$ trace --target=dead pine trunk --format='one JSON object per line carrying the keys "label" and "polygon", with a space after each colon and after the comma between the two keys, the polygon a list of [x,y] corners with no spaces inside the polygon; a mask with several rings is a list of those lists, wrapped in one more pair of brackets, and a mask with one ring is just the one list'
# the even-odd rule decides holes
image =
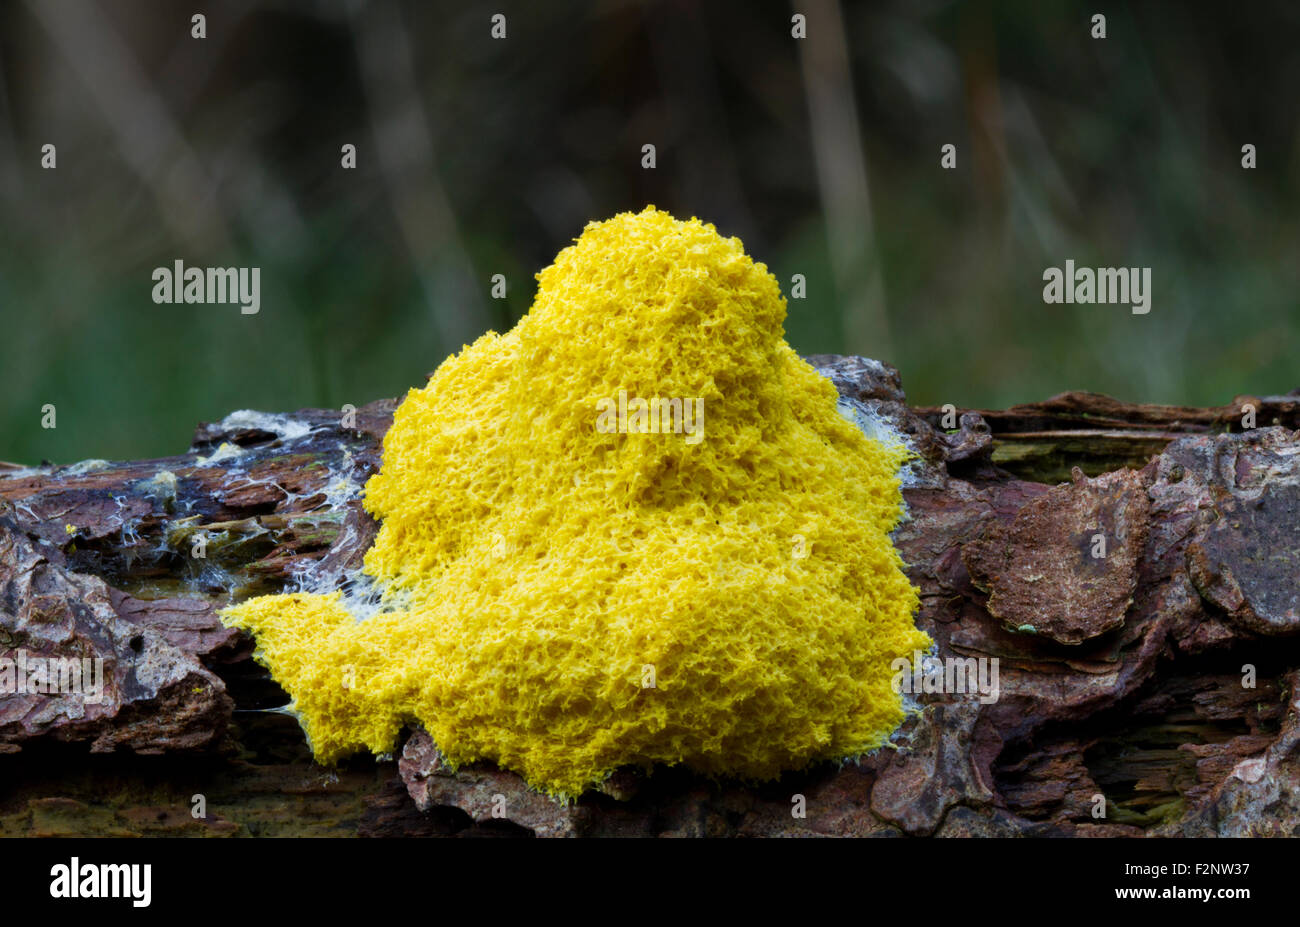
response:
{"label": "dead pine trunk", "polygon": [[[335,588],[355,574],[377,528],[360,505],[360,489],[377,467],[395,401],[373,402],[348,419],[324,409],[277,415],[240,412],[199,428],[187,453],[165,459],[33,468],[0,465],[0,836],[68,834],[154,835],[629,834],[1185,835],[1298,834],[1300,822],[1300,395],[1240,398],[1206,409],[1128,404],[1096,394],[1072,393],[1001,411],[908,407],[894,368],[861,357],[809,357],[846,400],[888,420],[917,451],[904,474],[908,515],[894,535],[923,603],[916,622],[937,642],[937,652],[902,683],[920,707],[886,749],[844,767],[825,763],[759,787],[707,782],[679,769],[618,773],[602,788],[565,807],[530,791],[516,775],[485,764],[450,771],[426,733],[411,730],[397,758],[359,757],[328,771],[315,765],[283,692],[252,658],[252,641],[221,626],[215,611],[236,599],[303,586]],[[77,691],[44,692],[30,680],[55,657],[103,669]],[[30,684],[5,687],[5,666],[16,680],[20,661]],[[495,795],[506,795],[507,818],[492,816]],[[795,793],[806,796],[806,816],[790,814]]]}

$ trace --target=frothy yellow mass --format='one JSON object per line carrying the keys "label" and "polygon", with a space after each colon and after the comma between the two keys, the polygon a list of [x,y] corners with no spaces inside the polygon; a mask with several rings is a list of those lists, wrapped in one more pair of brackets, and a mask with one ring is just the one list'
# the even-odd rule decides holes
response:
{"label": "frothy yellow mass", "polygon": [[[531,311],[507,334],[488,333],[441,365],[425,387],[408,392],[384,441],[382,468],[366,485],[364,505],[383,524],[363,567],[385,593],[385,610],[362,621],[349,613],[338,593],[267,596],[225,610],[224,619],[256,635],[260,658],[288,691],[318,759],[326,763],[358,750],[391,751],[404,723],[421,722],[452,764],[491,759],[553,795],[577,795],[622,765],[682,764],[705,774],[760,780],[821,760],[857,755],[883,744],[904,717],[889,663],[931,643],[911,620],[918,600],[888,535],[902,513],[897,470],[907,451],[873,442],[837,411],[837,392],[784,342],[785,301],[773,276],[707,223],[680,221],[652,207],[593,224],[543,272]],[[598,415],[622,390],[631,398],[702,400],[702,439],[630,417],[625,429],[597,428]]]}

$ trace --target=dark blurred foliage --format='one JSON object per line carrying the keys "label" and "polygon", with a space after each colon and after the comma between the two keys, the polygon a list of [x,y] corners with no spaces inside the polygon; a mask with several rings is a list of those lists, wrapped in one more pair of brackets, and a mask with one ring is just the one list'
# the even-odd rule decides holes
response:
{"label": "dark blurred foliage", "polygon": [[[1226,5],[922,2],[527,2],[73,2],[0,2],[0,460],[160,456],[182,450],[194,425],[235,409],[357,405],[416,386],[445,356],[490,328],[505,330],[530,306],[536,273],[590,221],[651,203],[739,236],[788,291],[793,273],[807,276],[808,297],[789,303],[788,338],[799,351],[867,353],[898,365],[913,402],[993,407],[1084,388],[1138,400],[1217,405],[1240,393],[1282,392],[1300,385],[1299,134],[1300,8],[1291,0]],[[1086,266],[1151,266],[1154,289],[1151,314],[1134,317],[1125,306],[1044,305],[1042,271],[1072,258]],[[180,257],[190,265],[262,267],[262,311],[254,317],[224,305],[154,305],[150,272]],[[808,39],[790,38],[794,10],[808,15]],[[359,169],[340,168],[342,144],[358,145]],[[489,37],[492,13],[507,14],[508,39]],[[1108,15],[1106,40],[1089,38],[1092,13]],[[958,169],[939,169],[942,144],[957,145]],[[57,144],[58,169],[40,169],[40,147]],[[208,38],[190,38],[192,13],[206,13]],[[508,299],[489,299],[490,277],[508,278]],[[641,169],[641,145],[657,144],[658,168]],[[1259,168],[1242,170],[1240,147],[1257,145]],[[44,403],[57,406],[58,429],[39,427]]]}

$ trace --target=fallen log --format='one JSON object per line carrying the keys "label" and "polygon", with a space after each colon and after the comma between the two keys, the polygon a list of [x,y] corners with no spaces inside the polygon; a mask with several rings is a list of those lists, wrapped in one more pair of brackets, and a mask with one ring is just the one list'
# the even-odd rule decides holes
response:
{"label": "fallen log", "polygon": [[[555,804],[489,763],[449,770],[428,734],[412,729],[397,757],[357,757],[332,770],[317,767],[279,688],[252,658],[253,642],[221,625],[215,610],[253,594],[350,584],[377,527],[360,506],[360,489],[375,470],[396,402],[384,400],[351,412],[237,413],[199,428],[187,453],[157,460],[27,468],[0,464],[0,659],[102,661],[100,692],[6,689],[0,661],[0,834],[661,835],[1126,835],[1295,834],[1300,820],[1300,395],[1238,398],[1218,409],[1135,405],[1083,392],[1000,411],[908,407],[896,370],[863,358],[817,356],[808,359],[837,385],[847,412],[890,423],[917,452],[904,473],[908,515],[894,536],[923,599],[917,622],[938,645],[899,678],[916,709],[889,747],[850,765],[821,765],[766,783],[711,782],[678,769],[623,771],[570,806]],[[953,679],[980,680],[987,684],[954,691]]]}

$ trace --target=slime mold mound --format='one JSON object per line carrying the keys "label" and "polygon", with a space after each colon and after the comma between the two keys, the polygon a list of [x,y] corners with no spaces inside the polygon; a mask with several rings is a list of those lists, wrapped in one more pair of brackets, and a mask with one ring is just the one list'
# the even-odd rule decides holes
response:
{"label": "slime mold mound", "polygon": [[361,620],[349,613],[339,593],[267,596],[225,610],[224,619],[256,635],[260,659],[289,693],[318,760],[326,763],[358,750],[392,751],[403,724],[419,721],[452,764],[491,759],[552,795],[575,796],[623,765],[682,764],[704,774],[762,781],[819,760],[856,756],[883,744],[904,718],[890,663],[931,643],[911,621],[918,600],[889,537],[903,503],[896,471],[908,452],[871,441],[837,412],[837,392],[783,341],[784,301],[774,278],[710,225],[680,221],[652,207],[593,224],[542,273],[532,310],[507,334],[488,333],[442,364],[424,388],[408,392],[384,441],[382,469],[366,485],[365,506],[383,525],[363,567],[383,592],[383,611]]}

